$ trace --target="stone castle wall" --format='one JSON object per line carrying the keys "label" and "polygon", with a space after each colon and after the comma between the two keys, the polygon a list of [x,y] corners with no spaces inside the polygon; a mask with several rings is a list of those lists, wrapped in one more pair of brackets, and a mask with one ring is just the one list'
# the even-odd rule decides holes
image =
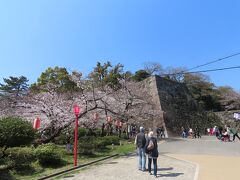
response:
{"label": "stone castle wall", "polygon": [[158,76],[152,76],[144,81],[148,86],[154,102],[158,109],[158,110],[162,112],[160,116],[152,120],[153,122],[148,124],[153,125],[152,129],[157,127],[164,126],[167,131],[166,131],[170,136],[175,134],[179,134],[181,130],[181,127],[188,127],[195,128],[196,126],[200,126],[201,120],[203,118],[204,114],[200,111],[198,106],[196,102],[191,95],[188,89],[184,84],[165,79]]}

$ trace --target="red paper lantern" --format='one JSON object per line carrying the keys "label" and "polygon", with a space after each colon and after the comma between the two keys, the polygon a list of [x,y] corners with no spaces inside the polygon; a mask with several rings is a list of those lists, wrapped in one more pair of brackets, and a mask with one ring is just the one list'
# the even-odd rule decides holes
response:
{"label": "red paper lantern", "polygon": [[34,120],[33,125],[34,130],[35,129],[39,129],[40,127],[40,119],[38,117]]}
{"label": "red paper lantern", "polygon": [[123,124],[120,120],[119,127],[122,127]]}
{"label": "red paper lantern", "polygon": [[74,105],[74,112],[76,116],[78,116],[80,112],[80,107],[78,105]]}
{"label": "red paper lantern", "polygon": [[116,119],[115,124],[118,128],[120,125],[120,121],[118,120],[117,121]]}
{"label": "red paper lantern", "polygon": [[94,120],[98,121],[99,116],[98,113],[94,112],[96,113],[93,114]]}
{"label": "red paper lantern", "polygon": [[112,120],[111,116],[107,116],[107,122],[110,123],[112,122]]}

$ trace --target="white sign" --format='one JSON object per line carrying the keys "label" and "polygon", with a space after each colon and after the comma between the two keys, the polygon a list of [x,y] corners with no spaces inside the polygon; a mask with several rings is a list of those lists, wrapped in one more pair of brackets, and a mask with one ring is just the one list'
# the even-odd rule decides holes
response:
{"label": "white sign", "polygon": [[240,113],[234,113],[234,118],[238,120],[240,120]]}

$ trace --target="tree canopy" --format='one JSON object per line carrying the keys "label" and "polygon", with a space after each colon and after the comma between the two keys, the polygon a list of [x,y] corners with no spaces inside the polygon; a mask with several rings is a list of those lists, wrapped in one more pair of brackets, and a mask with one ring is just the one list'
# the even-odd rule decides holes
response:
{"label": "tree canopy", "polygon": [[119,82],[122,77],[123,79],[123,65],[121,64],[120,63],[114,66],[113,67],[109,61],[107,62],[102,64],[99,62],[97,62],[97,64],[93,71],[89,74],[89,78],[93,81],[96,86],[102,87],[106,85],[111,88],[116,89],[120,88],[121,86],[120,82]]}
{"label": "tree canopy", "polygon": [[138,82],[143,80],[151,76],[146,70],[139,70],[135,72],[135,73],[132,77],[132,79]]}
{"label": "tree canopy", "polygon": [[60,92],[73,91],[78,90],[76,83],[75,83],[70,79],[68,71],[64,68],[56,66],[57,67],[52,68],[50,67],[43,72],[42,73],[39,78],[38,77],[37,83],[32,84],[31,89],[36,91],[40,89],[38,88],[45,89],[41,87],[43,87],[46,85],[51,84],[56,86],[58,91]]}
{"label": "tree canopy", "polygon": [[186,83],[186,84],[193,96],[204,109],[209,111],[210,110],[217,111],[221,110],[220,99],[220,97],[216,87],[215,86],[211,81],[210,83],[209,77],[205,75],[201,74],[186,74],[185,73],[183,82]]}
{"label": "tree canopy", "polygon": [[25,94],[27,94],[26,93],[28,89],[29,85],[27,84],[28,80],[25,76],[15,77],[11,76],[8,78],[3,78],[5,84],[1,84],[0,82],[0,94],[3,95],[10,95],[19,96]]}

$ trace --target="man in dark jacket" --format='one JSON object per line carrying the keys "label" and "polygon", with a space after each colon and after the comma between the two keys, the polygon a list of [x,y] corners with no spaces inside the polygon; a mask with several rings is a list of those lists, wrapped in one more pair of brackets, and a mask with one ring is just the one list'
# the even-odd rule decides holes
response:
{"label": "man in dark jacket", "polygon": [[146,140],[144,132],[144,128],[142,127],[140,127],[140,133],[137,134],[135,139],[135,143],[138,150],[139,162],[138,169],[144,171],[146,170],[146,161],[145,148]]}

